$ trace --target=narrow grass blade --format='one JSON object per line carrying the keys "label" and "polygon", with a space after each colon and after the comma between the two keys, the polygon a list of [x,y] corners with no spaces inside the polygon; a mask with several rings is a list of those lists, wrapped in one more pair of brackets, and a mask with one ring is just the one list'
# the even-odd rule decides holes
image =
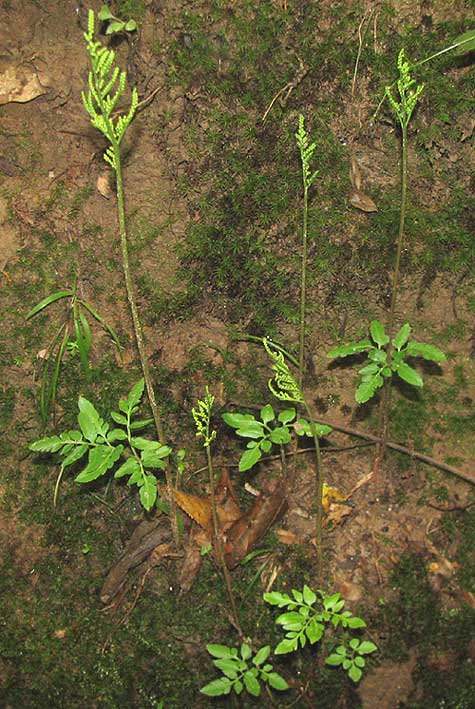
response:
{"label": "narrow grass blade", "polygon": [[70,297],[74,296],[74,292],[70,290],[64,290],[62,291],[58,291],[48,296],[42,300],[26,315],[26,319],[30,318],[45,308],[52,303],[58,300],[66,297]]}
{"label": "narrow grass blade", "polygon": [[46,372],[42,373],[42,382],[40,404],[41,417],[44,425],[46,424],[50,411],[54,407],[56,398],[58,381],[63,357],[69,338],[69,328],[65,325],[65,331],[58,351],[55,358],[53,374],[50,381],[48,381],[47,374],[49,370],[49,365],[46,369]]}
{"label": "narrow grass blade", "polygon": [[73,311],[73,319],[76,341],[78,348],[82,369],[87,381],[89,382],[91,378],[91,373],[89,365],[89,353],[92,339],[89,324],[83,313],[80,313],[76,303],[75,303]]}
{"label": "narrow grass blade", "polygon": [[82,300],[77,301],[103,326],[110,335],[114,342],[119,352],[123,349],[120,343],[117,335],[112,327],[108,324],[106,320],[99,315],[88,303]]}

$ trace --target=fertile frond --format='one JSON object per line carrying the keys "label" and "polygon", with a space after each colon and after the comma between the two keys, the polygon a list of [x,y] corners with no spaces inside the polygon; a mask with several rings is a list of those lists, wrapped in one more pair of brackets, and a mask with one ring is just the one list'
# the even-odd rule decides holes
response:
{"label": "fertile frond", "polygon": [[92,67],[88,77],[88,93],[82,92],[82,100],[93,126],[102,132],[111,144],[112,148],[108,148],[104,154],[104,159],[116,170],[116,165],[113,149],[118,147],[125,132],[134,117],[138,104],[138,95],[135,87],[132,92],[131,104],[127,113],[114,120],[112,114],[124,92],[126,87],[126,72],[114,66],[115,58],[115,52],[104,47],[100,42],[95,42],[95,25],[94,12],[90,9],[88,20],[88,30],[84,35]]}
{"label": "fertile frond", "polygon": [[210,423],[212,407],[214,403],[215,397],[210,394],[208,386],[206,386],[205,392],[205,396],[203,400],[198,400],[198,409],[192,408],[192,414],[197,430],[196,437],[203,437],[204,441],[203,445],[207,448],[216,437],[216,431],[210,431]]}
{"label": "fertile frond", "polygon": [[416,80],[411,77],[411,65],[409,61],[405,59],[404,49],[401,49],[398,56],[398,60],[397,64],[399,73],[399,78],[397,82],[397,86],[400,100],[398,102],[392,93],[391,87],[387,86],[385,92],[389,102],[393,109],[402,127],[406,128],[410,120],[420,95],[424,89],[424,84],[417,85],[415,88]]}
{"label": "fertile frond", "polygon": [[318,170],[312,173],[310,167],[310,162],[316,147],[316,142],[309,143],[309,139],[305,129],[303,114],[299,114],[299,126],[298,131],[294,134],[300,151],[302,166],[302,170],[305,189],[309,188],[318,174]]}
{"label": "fertile frond", "polygon": [[271,348],[271,345],[267,339],[263,338],[263,344],[266,351],[273,361],[272,369],[275,373],[274,378],[269,379],[268,384],[269,389],[276,398],[287,401],[294,401],[299,403],[303,403],[303,396],[301,391],[297,382],[291,373],[288,366],[284,360],[284,356],[282,352]]}

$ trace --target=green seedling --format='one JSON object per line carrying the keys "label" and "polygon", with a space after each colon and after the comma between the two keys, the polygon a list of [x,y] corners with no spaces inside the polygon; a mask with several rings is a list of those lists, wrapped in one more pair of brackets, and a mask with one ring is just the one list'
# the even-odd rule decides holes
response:
{"label": "green seedling", "polygon": [[356,637],[349,637],[348,631],[366,627],[365,621],[349,612],[343,610],[345,602],[338,593],[329,596],[319,589],[316,593],[305,584],[302,591],[291,589],[292,597],[285,593],[275,592],[264,593],[263,598],[268,604],[288,609],[275,620],[276,624],[280,625],[286,633],[285,638],[276,646],[275,654],[288,654],[306,646],[307,642],[313,645],[323,639],[327,627],[344,629],[345,636],[326,659],[326,664],[334,666],[342,666],[354,682],[360,681],[365,663],[364,656],[377,651],[377,647],[372,641],[362,641]]}
{"label": "green seedling", "polygon": [[358,371],[360,382],[355,393],[355,399],[361,405],[371,399],[386,380],[396,374],[404,381],[412,386],[423,387],[423,377],[411,366],[407,363],[406,358],[421,357],[427,361],[442,362],[446,360],[444,353],[435,346],[408,339],[412,328],[407,323],[402,326],[396,335],[391,341],[381,322],[377,320],[373,320],[370,325],[371,340],[367,339],[338,346],[328,353],[327,358],[342,358],[367,352],[367,360],[363,368]]}
{"label": "green seedling", "polygon": [[304,374],[305,342],[306,308],[306,291],[307,269],[308,243],[308,192],[319,171],[312,171],[310,164],[316,147],[316,143],[310,141],[304,125],[304,115],[299,115],[299,127],[295,136],[300,153],[302,171],[303,193],[303,201],[302,210],[303,214],[302,235],[301,289],[300,296],[299,337],[299,350],[298,381],[300,388],[302,387]]}
{"label": "green seedling", "polygon": [[47,349],[41,373],[41,382],[39,407],[42,424],[45,428],[50,412],[54,409],[57,393],[59,377],[65,354],[68,351],[72,356],[79,355],[82,372],[87,382],[91,381],[91,372],[89,360],[89,356],[92,345],[92,334],[88,316],[94,318],[109,333],[120,354],[121,348],[117,335],[114,330],[88,302],[78,297],[76,288],[56,291],[40,301],[27,315],[26,319],[33,317],[46,309],[55,302],[68,300],[68,306],[64,318]]}
{"label": "green seedling", "polygon": [[215,483],[211,451],[211,443],[216,439],[216,431],[211,430],[211,419],[212,409],[214,402],[214,396],[210,394],[207,386],[204,399],[198,401],[197,408],[192,408],[192,415],[195,423],[196,431],[196,436],[203,439],[203,445],[206,451],[208,472],[209,476],[211,506],[213,526],[214,538],[222,571],[224,577],[233,617],[234,624],[242,636],[238,611],[234,596],[230,574],[225,561],[221,534],[218,522],[217,508],[215,490]]}
{"label": "green seedling", "polygon": [[209,653],[214,658],[213,663],[222,673],[224,677],[214,680],[199,690],[202,694],[212,697],[227,695],[232,691],[238,696],[245,690],[251,695],[255,697],[261,696],[261,682],[265,683],[275,690],[284,691],[290,687],[284,678],[273,670],[273,666],[267,661],[271,651],[269,646],[262,647],[254,654],[250,646],[243,642],[239,650],[235,647],[231,648],[226,646],[210,644],[206,646]]}
{"label": "green seedling", "polygon": [[110,9],[107,5],[102,5],[102,6],[98,13],[98,18],[102,21],[107,22],[106,35],[115,35],[130,32],[135,32],[137,29],[137,25],[134,19],[130,19],[126,21],[116,17],[112,13]]}
{"label": "green seedling", "polygon": [[[225,413],[222,417],[225,422],[235,430],[238,436],[251,439],[247,445],[247,449],[240,458],[239,465],[239,472],[245,472],[251,469],[261,458],[263,454],[269,453],[274,445],[286,446],[292,439],[292,433],[301,436],[313,436],[310,422],[302,418],[297,418],[297,413],[295,408],[286,409],[277,415],[271,405],[267,404],[260,410],[260,419],[256,419],[253,414]],[[319,424],[315,424],[318,436],[324,436],[331,432],[331,427]]]}
{"label": "green seedling", "polygon": [[[143,334],[129,261],[129,254],[125,207],[125,196],[122,173],[121,152],[121,142],[136,113],[138,102],[137,88],[133,87],[129,108],[122,112],[118,111],[118,104],[124,93],[127,79],[126,73],[114,65],[116,54],[95,40],[95,13],[90,9],[88,17],[88,31],[83,34],[91,63],[91,70],[88,76],[88,92],[82,92],[82,100],[93,126],[103,133],[109,144],[103,156],[115,173],[117,194],[117,208],[124,278],[138,352],[147,393],[155,425],[158,441],[165,441],[165,436],[163,426],[155,395]],[[176,507],[172,493],[172,479],[168,467],[165,472],[171,511],[171,522],[174,541],[177,546],[179,540],[176,513]]]}
{"label": "green seedling", "polygon": [[138,105],[138,94],[136,88],[132,89],[131,101],[128,110],[116,116],[116,109],[126,87],[126,72],[114,66],[115,52],[108,49],[95,39],[95,13],[90,9],[88,17],[88,30],[84,35],[92,67],[88,77],[88,92],[82,92],[82,100],[93,126],[103,133],[109,143],[103,157],[115,172],[117,191],[117,207],[122,255],[122,262],[126,289],[132,317],[136,342],[148,396],[157,431],[158,440],[164,440],[164,434],[152,384],[135,294],[135,290],[130,270],[125,211],[125,197],[123,183],[120,146],[126,131],[133,119]]}
{"label": "green seedling", "polygon": [[369,641],[362,641],[358,638],[352,638],[348,641],[348,645],[340,645],[336,647],[333,653],[326,658],[325,663],[331,666],[341,666],[347,673],[350,679],[357,683],[363,675],[363,669],[366,664],[365,656],[374,652],[377,648],[373,642]]}
{"label": "green seedling", "polygon": [[92,403],[80,396],[78,403],[79,411],[78,418],[79,430],[72,430],[33,442],[29,447],[31,451],[43,453],[59,453],[62,460],[54,491],[54,504],[56,504],[60,483],[65,469],[81,460],[87,455],[87,464],[74,480],[79,483],[90,483],[114,468],[114,479],[128,477],[128,486],[136,485],[139,489],[141,503],[147,511],[151,510],[157,500],[158,484],[154,470],[165,471],[167,464],[167,460],[172,451],[171,448],[159,442],[136,435],[136,432],[150,425],[154,419],[139,419],[137,416],[144,389],[144,382],[142,378],[132,389],[127,398],[119,401],[119,411],[112,411],[109,416],[119,427],[112,427],[102,419]]}

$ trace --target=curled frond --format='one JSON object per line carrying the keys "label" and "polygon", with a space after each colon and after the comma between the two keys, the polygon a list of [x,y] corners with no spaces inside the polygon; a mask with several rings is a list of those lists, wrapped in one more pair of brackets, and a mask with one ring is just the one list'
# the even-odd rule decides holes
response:
{"label": "curled frond", "polygon": [[296,380],[291,373],[289,368],[285,361],[283,352],[273,348],[267,338],[263,338],[262,342],[267,353],[273,361],[272,369],[275,373],[273,378],[269,379],[268,384],[269,389],[274,396],[281,400],[292,401],[299,403],[303,403],[303,395]]}

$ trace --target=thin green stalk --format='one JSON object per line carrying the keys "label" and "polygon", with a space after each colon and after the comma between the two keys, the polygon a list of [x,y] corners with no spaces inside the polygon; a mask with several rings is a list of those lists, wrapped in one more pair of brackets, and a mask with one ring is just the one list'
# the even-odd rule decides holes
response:
{"label": "thin green stalk", "polygon": [[162,423],[157,405],[150,372],[136,300],[133,282],[130,271],[126,225],[124,194],[120,150],[119,145],[114,145],[114,158],[116,166],[117,205],[123,269],[127,295],[133,322],[135,336],[146,388],[159,441],[165,443],[165,437]]}
{"label": "thin green stalk", "polygon": [[[404,237],[404,233],[407,203],[408,146],[407,135],[407,125],[401,125],[402,141],[401,172],[401,193],[400,214],[396,255],[392,286],[391,300],[387,332],[390,339],[386,350],[389,361],[391,356],[392,346],[392,341],[394,334],[400,273],[400,266]],[[387,378],[384,382],[383,390],[378,412],[377,435],[382,441],[376,447],[376,458],[379,464],[385,454],[388,436],[390,399],[392,378]]]}
{"label": "thin green stalk", "polygon": [[[122,139],[135,114],[138,104],[138,95],[135,87],[132,92],[132,99],[128,113],[120,115],[117,119],[113,117],[117,104],[125,89],[126,83],[126,73],[114,67],[115,53],[95,40],[95,15],[91,9],[88,15],[88,30],[84,35],[92,65],[88,80],[88,92],[82,92],[83,102],[93,125],[105,135],[110,144],[104,154],[104,158],[111,166],[116,174],[117,196],[117,206],[124,277],[127,295],[131,313],[139,357],[158,438],[161,443],[165,442],[164,432],[154,392],[136,300],[134,286],[130,270],[129,262],[120,145]],[[165,473],[169,499],[171,523],[175,545],[179,540],[176,515],[176,507],[172,492],[172,481],[168,468]]]}
{"label": "thin green stalk", "polygon": [[316,536],[317,562],[317,579],[320,583],[322,572],[322,533],[323,511],[323,472],[320,447],[317,429],[308,403],[301,389],[285,361],[283,351],[276,351],[267,339],[263,338],[262,342],[266,351],[273,361],[272,369],[274,373],[274,378],[268,381],[268,388],[275,397],[282,401],[292,401],[304,406],[310,425],[315,448],[316,474],[315,498],[316,512]]}
{"label": "thin green stalk", "polygon": [[[398,64],[399,78],[397,82],[398,100],[394,97],[390,86],[386,87],[386,95],[400,125],[402,138],[401,159],[401,193],[400,214],[395,263],[392,284],[391,301],[388,324],[389,343],[386,352],[389,363],[391,360],[392,342],[396,318],[396,308],[399,284],[401,255],[404,241],[404,233],[407,203],[408,147],[408,126],[420,95],[423,89],[423,84],[417,85],[415,80],[411,76],[411,64],[405,57],[404,50],[401,50],[398,56]],[[383,441],[377,445],[374,471],[377,472],[380,463],[385,454],[389,423],[389,413],[391,393],[391,378],[386,378],[384,384],[378,412],[378,437]]]}
{"label": "thin green stalk", "polygon": [[300,390],[303,385],[304,372],[305,366],[305,338],[306,316],[306,291],[307,271],[308,249],[308,193],[309,189],[317,175],[318,171],[311,172],[310,164],[316,145],[314,142],[310,143],[305,128],[303,115],[299,115],[299,127],[295,136],[300,152],[302,171],[303,195],[302,255],[301,270],[300,304],[299,321],[299,347],[298,370],[298,382]]}
{"label": "thin green stalk", "polygon": [[323,514],[323,471],[321,455],[321,450],[316,428],[310,408],[305,398],[303,398],[303,402],[311,428],[315,450],[316,473],[315,488],[316,520],[315,526],[316,538],[315,542],[317,554],[317,583],[320,584],[322,580],[322,536]]}
{"label": "thin green stalk", "polygon": [[[124,278],[128,300],[131,312],[136,343],[146,388],[158,439],[161,443],[165,443],[165,435],[157,404],[151,376],[135,294],[134,286],[130,271],[126,225],[125,206],[120,149],[119,144],[113,143],[116,180],[117,206]],[[176,515],[176,506],[173,494],[171,474],[167,466],[165,470],[165,478],[170,509],[171,524],[174,541],[178,547],[179,537]]]}
{"label": "thin green stalk", "polygon": [[304,365],[305,343],[306,307],[306,287],[307,271],[308,249],[308,232],[307,228],[308,220],[308,187],[304,176],[303,181],[304,185],[303,202],[302,248],[301,279],[300,306],[299,323],[300,323],[299,340],[299,357],[298,378],[299,388],[303,386]]}

